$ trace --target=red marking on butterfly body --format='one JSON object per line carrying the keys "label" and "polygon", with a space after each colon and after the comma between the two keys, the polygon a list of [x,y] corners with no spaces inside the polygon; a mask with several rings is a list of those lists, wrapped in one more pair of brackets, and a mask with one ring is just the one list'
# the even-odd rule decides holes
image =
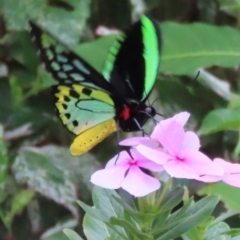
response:
{"label": "red marking on butterfly body", "polygon": [[121,111],[120,117],[124,119],[125,120],[129,119],[130,117],[130,108],[128,106],[124,105],[123,108],[122,113]]}

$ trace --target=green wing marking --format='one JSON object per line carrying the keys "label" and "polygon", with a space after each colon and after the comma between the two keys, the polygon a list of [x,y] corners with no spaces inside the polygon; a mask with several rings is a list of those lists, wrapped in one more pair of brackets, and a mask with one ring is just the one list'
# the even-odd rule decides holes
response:
{"label": "green wing marking", "polygon": [[142,15],[141,19],[142,25],[143,43],[144,47],[143,54],[145,65],[145,74],[144,79],[145,85],[145,89],[141,100],[143,100],[147,98],[153,87],[159,70],[160,60],[161,43],[159,42],[161,41],[160,32],[159,28],[158,23],[154,22],[147,17]]}
{"label": "green wing marking", "polygon": [[43,32],[38,26],[31,22],[30,21],[31,30],[30,32],[32,36],[34,42],[37,47],[40,57],[46,68],[59,83],[65,85],[76,84],[80,84],[84,86],[104,91],[110,95],[113,93],[115,95],[117,94],[109,82],[106,81],[100,73],[99,73],[91,66],[84,60],[73,52],[69,50],[64,46],[58,42],[47,33]]}
{"label": "green wing marking", "polygon": [[144,102],[149,95],[153,87],[159,69],[161,49],[161,33],[159,24],[154,20],[147,16],[143,15],[139,21],[132,25],[132,27],[124,34],[119,35],[113,44],[110,49],[102,71],[102,73],[107,80],[118,90],[122,98],[136,99],[140,102]]}
{"label": "green wing marking", "polygon": [[104,66],[102,70],[102,74],[107,81],[110,81],[111,75],[112,70],[113,70],[116,57],[121,46],[121,44],[125,38],[125,34],[121,33],[123,34],[118,35],[116,39],[113,43],[113,44],[110,48],[108,53],[107,58],[104,64]]}

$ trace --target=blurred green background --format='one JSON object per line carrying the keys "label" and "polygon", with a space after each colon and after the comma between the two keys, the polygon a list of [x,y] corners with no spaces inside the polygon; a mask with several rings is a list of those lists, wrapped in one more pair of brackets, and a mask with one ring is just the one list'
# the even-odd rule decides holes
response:
{"label": "blurred green background", "polygon": [[[163,49],[160,70],[153,92],[150,98],[150,103],[157,99],[154,105],[158,112],[168,117],[181,111],[190,111],[191,117],[188,128],[197,132],[201,137],[202,150],[212,158],[221,157],[232,162],[239,162],[240,144],[240,95],[240,70],[240,0],[234,0],[121,0],[115,1],[107,0],[0,0],[0,204],[0,240],[68,240],[61,230],[65,227],[74,228],[82,234],[81,222],[84,215],[75,202],[77,198],[91,204],[91,192],[92,186],[89,181],[91,174],[97,169],[103,167],[105,162],[118,151],[116,144],[117,137],[115,133],[96,147],[90,152],[80,157],[71,157],[69,147],[74,136],[64,128],[55,113],[51,93],[51,86],[56,82],[46,73],[37,56],[28,31],[28,20],[32,19],[62,42],[83,57],[100,72],[109,48],[115,36],[111,35],[100,37],[96,37],[96,29],[100,26],[121,30],[125,29],[142,14],[147,13],[160,22],[163,38]],[[215,184],[212,188],[212,193],[221,197],[222,202],[216,210],[216,215],[226,210],[233,210],[240,206],[240,190],[223,184]],[[198,190],[203,186],[196,182],[184,182],[197,197],[206,194],[206,190]],[[239,227],[240,221],[238,216],[228,220],[231,227]],[[151,132],[152,122],[145,126],[146,132]],[[121,133],[121,138],[126,138],[126,134]]]}

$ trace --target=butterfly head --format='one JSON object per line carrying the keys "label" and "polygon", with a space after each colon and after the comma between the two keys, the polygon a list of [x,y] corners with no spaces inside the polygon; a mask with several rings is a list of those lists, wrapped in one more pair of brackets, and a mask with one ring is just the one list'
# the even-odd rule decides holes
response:
{"label": "butterfly head", "polygon": [[117,115],[118,121],[119,121],[119,125],[122,130],[126,132],[141,131],[142,127],[146,122],[149,118],[153,118],[156,114],[156,112],[154,108],[150,106],[148,106],[144,103],[138,102],[131,99],[132,100],[127,100],[125,106],[124,104]]}

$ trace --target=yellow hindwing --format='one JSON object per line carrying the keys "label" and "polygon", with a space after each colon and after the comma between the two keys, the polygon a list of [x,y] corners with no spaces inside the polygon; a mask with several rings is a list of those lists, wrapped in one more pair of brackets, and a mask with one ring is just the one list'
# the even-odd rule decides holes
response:
{"label": "yellow hindwing", "polygon": [[85,131],[76,137],[70,147],[70,151],[73,156],[77,156],[87,152],[90,150],[108,136],[112,133],[117,130],[116,121],[112,118],[97,125]]}

